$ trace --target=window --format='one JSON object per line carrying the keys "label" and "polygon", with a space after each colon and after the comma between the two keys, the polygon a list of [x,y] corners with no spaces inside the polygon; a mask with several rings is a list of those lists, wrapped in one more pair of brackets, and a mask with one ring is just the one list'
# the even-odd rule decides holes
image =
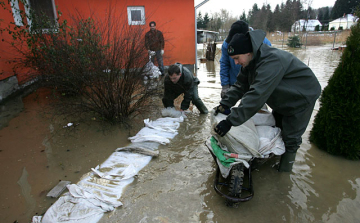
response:
{"label": "window", "polygon": [[127,7],[128,19],[129,26],[130,25],[144,25],[145,23],[145,11],[143,6],[139,6],[135,7],[133,6],[131,7]]}
{"label": "window", "polygon": [[33,24],[36,24],[36,28],[47,29],[53,29],[55,28],[57,24],[56,19],[57,19],[55,6],[54,1],[55,0],[27,0],[30,8],[30,12],[33,13],[34,18],[32,18],[30,22],[30,27],[32,23]]}
{"label": "window", "polygon": [[54,0],[10,0],[10,4],[11,6],[15,24],[18,26],[23,26],[21,15],[21,11],[19,7],[19,1],[24,4],[25,11],[30,29],[33,29],[33,26],[36,26],[36,29],[40,28],[44,31],[51,29],[55,29],[57,25],[57,17],[55,5]]}

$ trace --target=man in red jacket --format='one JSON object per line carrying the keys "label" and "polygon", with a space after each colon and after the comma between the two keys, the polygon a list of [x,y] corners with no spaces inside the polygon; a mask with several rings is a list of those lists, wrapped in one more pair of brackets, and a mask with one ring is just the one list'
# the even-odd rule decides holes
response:
{"label": "man in red jacket", "polygon": [[163,57],[164,51],[164,38],[162,32],[156,29],[156,24],[153,20],[149,23],[150,29],[151,30],[147,32],[145,36],[145,46],[149,53],[149,56],[151,56],[151,60],[154,64],[154,59],[156,55],[158,66],[162,76],[164,75]]}

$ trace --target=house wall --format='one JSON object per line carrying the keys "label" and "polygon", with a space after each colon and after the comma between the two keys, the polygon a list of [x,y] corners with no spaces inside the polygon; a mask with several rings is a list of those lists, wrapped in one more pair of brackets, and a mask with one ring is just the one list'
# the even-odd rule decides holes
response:
{"label": "house wall", "polygon": [[[54,0],[58,8],[62,13],[61,19],[70,19],[70,15],[74,14],[76,9],[85,19],[93,13],[97,16],[106,16],[110,5],[115,10],[116,16],[124,17],[124,21],[127,21],[127,6],[144,6],[146,19],[144,29],[149,30],[149,21],[155,21],[157,25],[157,29],[163,32],[165,42],[164,65],[166,66],[178,62],[193,67],[196,61],[195,54],[195,19],[194,0],[129,0],[83,0],[79,1],[73,0]],[[25,79],[26,71],[18,69],[13,69],[14,64],[7,63],[20,55],[14,54],[14,51],[7,41],[11,40],[11,36],[7,33],[2,33],[0,38],[5,41],[0,41],[0,48],[1,52],[0,59],[0,81],[5,80],[15,75],[20,82]],[[7,10],[0,6],[0,18],[4,20],[0,24],[2,26],[14,21],[12,14]],[[6,7],[10,7],[9,3],[5,3]]]}
{"label": "house wall", "polygon": [[347,21],[346,19],[343,19],[343,21],[338,21],[330,22],[329,25],[329,29],[335,28],[333,29],[338,31],[339,27],[343,27],[344,30],[352,28],[350,27],[355,24],[351,21]]}

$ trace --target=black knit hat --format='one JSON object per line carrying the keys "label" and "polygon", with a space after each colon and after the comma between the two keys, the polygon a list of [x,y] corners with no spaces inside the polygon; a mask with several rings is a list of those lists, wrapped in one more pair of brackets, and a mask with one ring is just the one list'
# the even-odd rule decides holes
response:
{"label": "black knit hat", "polygon": [[230,42],[233,36],[237,33],[242,33],[244,34],[249,31],[249,27],[247,23],[241,20],[239,20],[235,22],[231,25],[231,28],[229,32],[228,36],[225,41],[228,43]]}
{"label": "black knit hat", "polygon": [[237,55],[240,54],[244,54],[252,52],[252,45],[249,33],[248,32],[244,35],[245,34],[235,34],[229,44],[227,50],[229,56]]}

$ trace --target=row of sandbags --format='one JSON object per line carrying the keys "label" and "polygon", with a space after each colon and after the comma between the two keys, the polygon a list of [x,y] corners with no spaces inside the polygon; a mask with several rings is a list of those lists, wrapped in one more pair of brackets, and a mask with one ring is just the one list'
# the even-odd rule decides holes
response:
{"label": "row of sandbags", "polygon": [[120,199],[124,188],[133,181],[138,172],[148,164],[153,157],[158,155],[158,147],[169,143],[177,134],[177,130],[184,119],[181,112],[170,109],[163,109],[163,116],[173,116],[169,117],[160,118],[154,121],[148,119],[144,120],[145,126],[134,136],[128,139],[132,142],[125,147],[119,148],[115,150],[106,161],[94,168],[82,177],[78,183],[67,185],[68,192],[64,193],[46,212],[44,216],[34,216],[32,222],[35,223],[39,222],[44,223],[70,222],[83,223],[95,223],[100,220],[105,212],[111,211],[122,205]]}

